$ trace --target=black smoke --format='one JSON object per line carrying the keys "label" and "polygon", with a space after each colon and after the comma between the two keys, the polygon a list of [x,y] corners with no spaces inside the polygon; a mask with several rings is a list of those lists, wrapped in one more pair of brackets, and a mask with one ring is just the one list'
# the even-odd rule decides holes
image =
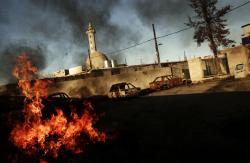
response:
{"label": "black smoke", "polygon": [[148,0],[137,0],[133,2],[135,6],[137,12],[141,20],[146,24],[156,23],[162,25],[166,27],[175,27],[176,24],[183,24],[183,21],[180,19],[186,18],[192,11],[190,7],[189,6],[189,1],[187,0],[154,0],[156,1]]}
{"label": "black smoke", "polygon": [[[77,0],[42,0],[44,1],[38,0],[31,0],[30,2],[37,7],[42,10],[52,11],[58,14],[59,17],[63,17],[66,21],[68,23],[72,26],[72,32],[75,39],[74,41],[79,45],[87,44],[86,40],[85,35],[86,28],[89,22],[92,22],[97,29],[97,31],[106,30],[110,30],[114,32],[114,36],[115,35],[119,36],[117,27],[109,23],[109,20],[112,8],[116,5],[118,1],[116,0],[103,1],[97,0],[83,0],[85,1]],[[48,22],[53,24],[53,18],[48,18]],[[58,26],[57,30],[60,30],[60,28],[65,28],[62,26]],[[44,34],[49,34],[49,31],[44,31]]]}
{"label": "black smoke", "polygon": [[41,69],[45,68],[46,65],[45,60],[45,53],[44,55],[45,50],[44,47],[40,46],[34,47],[30,47],[23,45],[25,46],[20,46],[20,44],[10,44],[0,53],[1,57],[0,64],[0,72],[1,80],[6,82],[9,83],[16,81],[14,77],[12,75],[12,71],[14,67],[16,64],[16,57],[22,54],[26,54],[32,62],[34,66],[35,66],[39,69]]}
{"label": "black smoke", "polygon": [[123,42],[128,42],[127,40],[134,42],[139,39],[135,33],[132,30],[119,27],[117,24],[113,24],[110,20],[113,8],[120,4],[120,0],[110,0],[106,1],[100,0],[33,0],[22,0],[22,3],[18,0],[1,0],[0,9],[0,51],[3,51],[11,45],[23,41],[25,42],[27,47],[39,46],[40,43],[45,46],[47,50],[45,54],[46,61],[48,66],[47,71],[54,71],[60,69],[69,68],[78,65],[82,65],[87,55],[88,46],[86,33],[85,33],[88,23],[92,22],[97,32],[97,47],[99,51],[105,52],[109,52],[117,48],[123,47]]}
{"label": "black smoke", "polygon": [[[192,10],[189,5],[189,0],[154,0],[156,1],[148,0],[135,0],[137,1],[133,1],[133,4],[138,15],[138,16],[145,26],[150,26],[151,28],[151,24],[155,24],[158,36],[164,35],[170,33],[177,31],[186,27],[184,23],[187,21],[188,17],[189,16],[193,15]],[[189,31],[181,34],[181,35],[177,36],[180,37],[180,42],[182,46],[189,46],[192,41],[192,32]]]}

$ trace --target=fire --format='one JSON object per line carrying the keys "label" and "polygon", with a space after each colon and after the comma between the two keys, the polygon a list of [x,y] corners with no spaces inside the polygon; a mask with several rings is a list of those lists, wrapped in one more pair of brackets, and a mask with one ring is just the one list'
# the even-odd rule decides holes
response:
{"label": "fire", "polygon": [[[52,82],[45,80],[35,80],[38,70],[37,68],[33,66],[26,54],[23,54],[17,58],[17,64],[13,71],[13,75],[19,80],[18,85],[22,91],[25,97],[24,106],[24,112],[25,118],[24,122],[17,124],[11,132],[10,136],[12,142],[20,149],[24,150],[28,154],[42,153],[43,156],[53,156],[54,158],[58,157],[58,154],[61,149],[66,149],[75,153],[81,153],[83,150],[85,144],[90,143],[87,141],[96,142],[105,142],[106,137],[105,133],[100,132],[95,128],[93,126],[95,119],[91,112],[92,108],[91,104],[86,101],[83,102],[84,109],[83,114],[79,116],[76,112],[71,111],[70,117],[66,117],[63,112],[61,108],[56,108],[56,114],[52,115],[49,119],[43,118],[42,111],[45,107],[42,103],[42,100],[47,98],[48,95],[47,88]],[[82,135],[84,135],[84,141]]]}

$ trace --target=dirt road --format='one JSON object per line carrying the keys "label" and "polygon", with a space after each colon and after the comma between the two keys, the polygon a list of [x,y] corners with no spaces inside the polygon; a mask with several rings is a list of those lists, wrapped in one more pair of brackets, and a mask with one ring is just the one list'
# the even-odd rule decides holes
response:
{"label": "dirt road", "polygon": [[234,92],[239,91],[237,92],[246,91],[250,91],[250,79],[246,79],[238,80],[233,79],[229,80],[225,80],[211,81],[203,83],[198,84],[194,84],[190,86],[182,86],[165,90],[152,93],[148,96],[153,96],[172,95],[191,94],[207,93],[224,92]]}

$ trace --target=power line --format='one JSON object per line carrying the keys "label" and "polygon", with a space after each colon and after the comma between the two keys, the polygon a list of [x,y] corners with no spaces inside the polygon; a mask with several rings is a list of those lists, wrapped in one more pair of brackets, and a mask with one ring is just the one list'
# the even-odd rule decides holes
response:
{"label": "power line", "polygon": [[244,3],[231,9],[228,13],[232,12],[233,11],[246,5],[250,3],[250,1],[248,1]]}
{"label": "power line", "polygon": [[[146,40],[142,42],[138,43],[135,44],[122,49],[118,50],[108,53],[109,54],[119,53],[120,52],[125,51],[132,48],[139,46],[148,42],[150,42],[154,40],[154,38],[153,38]],[[157,39],[163,38],[166,37],[177,34],[184,31],[191,29],[193,27],[186,27],[188,28],[184,28],[179,30],[172,33],[167,34],[160,36],[157,37]],[[227,14],[246,5],[250,3],[250,1],[248,1],[240,5],[233,8],[227,12]]]}
{"label": "power line", "polygon": [[169,36],[182,32],[192,28],[193,27],[186,27],[188,28],[184,28],[175,32],[164,35],[157,37],[157,39],[163,38]]}

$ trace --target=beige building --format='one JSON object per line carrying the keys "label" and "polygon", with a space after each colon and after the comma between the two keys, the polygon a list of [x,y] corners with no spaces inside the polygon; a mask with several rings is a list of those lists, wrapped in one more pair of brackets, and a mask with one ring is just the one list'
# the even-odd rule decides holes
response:
{"label": "beige building", "polygon": [[242,38],[250,37],[250,24],[245,24],[247,25],[242,26],[243,30],[243,33]]}
{"label": "beige building", "polygon": [[[220,67],[222,71],[222,75],[235,76],[236,68],[236,66],[241,64],[244,65],[244,70],[246,75],[249,74],[250,66],[250,62],[249,58],[250,54],[250,51],[248,47],[243,45],[241,45],[234,47],[225,49],[220,51],[218,55],[219,59]],[[188,61],[188,65],[191,79],[194,83],[212,78],[216,75],[216,69],[214,57],[211,55],[212,56],[201,57],[189,60]]]}
{"label": "beige building", "polygon": [[229,48],[221,51],[220,53],[226,55],[228,63],[230,74],[232,76],[236,75],[235,74],[235,71],[236,65],[241,64],[243,64],[248,75],[249,71],[249,48],[243,45],[240,45],[240,46]]}
{"label": "beige building", "polygon": [[89,47],[89,56],[86,61],[86,65],[88,69],[98,69],[105,68],[105,62],[109,61],[106,55],[102,53],[97,51],[96,45],[95,34],[96,32],[91,23],[89,23],[86,33],[88,37]]}
{"label": "beige building", "polygon": [[197,58],[196,58],[189,60],[188,61],[189,70],[190,74],[190,77],[192,81],[192,82],[196,83],[195,82],[201,81],[204,77],[203,65],[201,57]]}
{"label": "beige building", "polygon": [[[243,31],[242,40],[242,45],[237,46],[235,47],[227,48],[223,50],[219,51],[218,55],[219,59],[220,66],[223,75],[234,76],[234,77],[238,76],[239,71],[236,74],[236,69],[238,70],[237,66],[241,65],[243,68],[243,70],[246,77],[250,72],[250,40],[250,24],[249,24],[242,26]],[[211,55],[206,57],[200,58],[196,58],[188,61],[188,63],[190,74],[191,80],[194,82],[205,80],[212,77],[217,74],[216,69],[214,57],[215,56]]]}

